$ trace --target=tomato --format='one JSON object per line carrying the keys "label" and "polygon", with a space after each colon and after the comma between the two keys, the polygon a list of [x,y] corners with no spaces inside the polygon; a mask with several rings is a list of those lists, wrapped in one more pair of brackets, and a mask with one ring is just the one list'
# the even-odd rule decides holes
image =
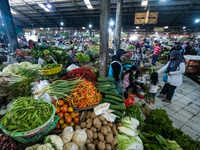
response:
{"label": "tomato", "polygon": [[72,121],[69,125],[70,126],[74,126],[76,124]]}
{"label": "tomato", "polygon": [[56,129],[60,129],[61,127],[59,123],[57,123],[56,128]]}
{"label": "tomato", "polygon": [[73,112],[69,115],[73,118],[77,117],[76,116],[76,113],[74,112]]}
{"label": "tomato", "polygon": [[77,117],[75,118],[74,119],[74,123],[77,123],[79,120],[79,118]]}
{"label": "tomato", "polygon": [[58,113],[57,115],[60,119],[63,118],[63,114],[64,116],[63,112]]}
{"label": "tomato", "polygon": [[52,102],[52,104],[56,104],[57,100],[52,100],[51,104]]}
{"label": "tomato", "polygon": [[79,112],[76,112],[76,117],[79,117]]}
{"label": "tomato", "polygon": [[70,114],[68,113],[64,113],[64,117],[70,116]]}
{"label": "tomato", "polygon": [[60,112],[60,107],[58,105],[56,108],[56,114]]}
{"label": "tomato", "polygon": [[72,120],[71,116],[67,116],[66,118],[65,116],[65,122],[68,124],[72,122]]}
{"label": "tomato", "polygon": [[68,108],[68,106],[69,105],[65,104],[62,106]]}
{"label": "tomato", "polygon": [[61,127],[63,130],[66,126],[67,127],[69,126],[65,123],[61,125]]}
{"label": "tomato", "polygon": [[58,106],[63,106],[64,104],[64,100],[59,100],[58,102]]}
{"label": "tomato", "polygon": [[64,124],[64,119],[60,119],[59,122],[61,125]]}
{"label": "tomato", "polygon": [[60,109],[62,112],[66,113],[67,111],[67,107],[62,106]]}
{"label": "tomato", "polygon": [[73,108],[72,107],[68,107],[68,112],[73,112]]}

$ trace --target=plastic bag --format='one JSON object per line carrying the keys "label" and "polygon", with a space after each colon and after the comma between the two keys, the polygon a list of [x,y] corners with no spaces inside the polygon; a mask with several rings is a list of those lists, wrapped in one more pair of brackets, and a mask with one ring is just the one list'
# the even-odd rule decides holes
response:
{"label": "plastic bag", "polygon": [[78,150],[78,146],[73,142],[68,142],[70,143],[65,144],[63,148],[63,150]]}
{"label": "plastic bag", "polygon": [[31,88],[31,90],[34,95],[34,99],[42,99],[44,101],[51,103],[52,99],[52,97],[47,93],[39,93],[37,92],[45,87],[49,86],[51,84],[46,80],[45,80],[38,82],[34,82],[30,85],[34,86]]}
{"label": "plastic bag", "polygon": [[75,69],[79,68],[79,67],[73,64],[71,65],[67,68],[67,71],[71,71]]}
{"label": "plastic bag", "polygon": [[71,141],[72,137],[73,137],[74,131],[72,127],[71,126],[69,127],[65,127],[63,131],[60,136],[64,144],[65,144]]}
{"label": "plastic bag", "polygon": [[72,139],[73,142],[76,143],[79,148],[79,150],[83,150],[83,148],[86,142],[87,138],[87,134],[84,129],[79,129],[75,131],[73,136]]}

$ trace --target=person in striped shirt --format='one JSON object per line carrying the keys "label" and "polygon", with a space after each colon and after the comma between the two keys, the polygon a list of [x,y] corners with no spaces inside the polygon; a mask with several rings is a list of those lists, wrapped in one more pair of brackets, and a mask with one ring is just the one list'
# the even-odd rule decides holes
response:
{"label": "person in striped shirt", "polygon": [[159,44],[154,48],[152,60],[152,65],[154,65],[154,67],[157,60],[158,55],[161,51],[161,44]]}

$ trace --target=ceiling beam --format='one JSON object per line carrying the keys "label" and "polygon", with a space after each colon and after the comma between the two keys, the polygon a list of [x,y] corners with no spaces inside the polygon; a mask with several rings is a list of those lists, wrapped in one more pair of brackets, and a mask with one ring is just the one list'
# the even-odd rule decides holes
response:
{"label": "ceiling beam", "polygon": [[86,21],[88,21],[86,17],[84,16],[79,8],[76,4],[74,0],[72,0],[72,2],[81,15]]}
{"label": "ceiling beam", "polygon": [[29,26],[31,26],[26,23],[22,21],[15,18],[14,17],[13,15],[13,20],[20,23],[21,24],[23,24],[28,27]]}
{"label": "ceiling beam", "polygon": [[37,10],[32,6],[28,4],[28,3],[23,0],[23,1],[26,5],[27,6],[34,11],[39,14],[47,20],[51,21],[54,25],[59,26],[59,24],[58,24],[52,20],[45,16]]}
{"label": "ceiling beam", "polygon": [[179,18],[176,18],[173,22],[171,26],[174,26],[183,16],[188,10],[196,1],[197,0],[193,0],[190,5],[186,7],[186,9],[177,17]]}
{"label": "ceiling beam", "polygon": [[[37,23],[38,24],[42,25],[40,22],[34,19],[33,19],[30,17],[26,15],[21,12],[20,12],[11,6],[9,7],[11,8],[17,13],[21,15],[26,18],[27,18],[32,21]],[[16,17],[15,16],[15,18],[16,18]]]}

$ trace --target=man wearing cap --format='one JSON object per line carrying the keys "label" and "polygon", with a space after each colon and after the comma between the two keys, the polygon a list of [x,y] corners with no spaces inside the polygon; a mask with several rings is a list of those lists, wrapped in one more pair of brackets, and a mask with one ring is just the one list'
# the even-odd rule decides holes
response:
{"label": "man wearing cap", "polygon": [[47,65],[45,64],[50,64],[54,63],[58,64],[57,63],[50,54],[49,50],[45,50],[43,51],[44,57],[45,58],[39,58],[38,60],[38,64],[42,66]]}

